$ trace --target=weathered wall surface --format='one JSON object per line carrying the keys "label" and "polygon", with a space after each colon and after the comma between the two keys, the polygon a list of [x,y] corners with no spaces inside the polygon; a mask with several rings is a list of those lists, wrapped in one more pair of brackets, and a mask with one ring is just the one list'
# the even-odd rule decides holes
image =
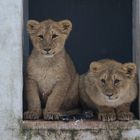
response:
{"label": "weathered wall surface", "polygon": [[3,140],[11,140],[11,138],[14,140],[19,139],[14,135],[16,135],[18,130],[19,130],[19,123],[21,119],[22,115],[22,11],[23,13],[22,6],[22,0],[1,0],[0,3],[0,56],[0,139]]}
{"label": "weathered wall surface", "polygon": [[[1,20],[0,27],[0,140],[109,140],[113,139],[120,140],[140,140],[140,122],[136,121],[127,123],[123,126],[121,122],[117,122],[113,123],[110,127],[105,123],[99,123],[89,122],[87,123],[82,121],[76,122],[65,123],[61,122],[31,122],[25,121],[27,122],[22,123],[22,67],[22,41],[23,5],[22,0],[0,0],[0,22]],[[125,126],[124,130],[122,128]]]}
{"label": "weathered wall surface", "polygon": [[56,122],[58,121],[51,123],[53,122],[39,121],[24,121],[23,124],[23,129],[22,134],[24,135],[24,139],[29,140],[140,140],[140,121],[139,121],[119,122],[119,121],[107,123],[98,121],[90,121],[76,120],[78,121],[66,122]]}
{"label": "weathered wall surface", "polygon": [[[107,131],[105,130],[78,130],[80,131],[72,130],[67,131],[65,130],[52,130],[48,131],[42,130],[31,130],[33,131],[26,132],[26,134],[24,138],[26,140],[140,140],[140,136],[140,131],[136,130],[133,130],[132,132],[128,130],[129,131],[124,131],[122,134],[120,131],[114,130]],[[139,133],[137,136],[131,135],[134,134],[136,132]]]}

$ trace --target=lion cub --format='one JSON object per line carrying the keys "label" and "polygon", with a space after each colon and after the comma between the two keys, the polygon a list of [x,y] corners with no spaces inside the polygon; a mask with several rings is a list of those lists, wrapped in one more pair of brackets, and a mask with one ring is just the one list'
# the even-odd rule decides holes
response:
{"label": "lion cub", "polygon": [[27,24],[27,28],[33,45],[33,49],[31,54],[28,60],[27,69],[27,74],[25,82],[27,103],[28,105],[28,110],[24,114],[24,119],[39,119],[42,115],[42,107],[43,109],[43,116],[45,120],[58,120],[60,116],[67,115],[72,115],[77,113],[80,111],[77,109],[79,100],[78,93],[78,89],[79,77],[76,72],[75,68],[71,59],[65,50],[64,46],[67,38],[69,34],[72,29],[72,23],[68,20],[58,21],[58,22],[51,20],[47,20],[40,22],[33,20],[29,20]]}
{"label": "lion cub", "polygon": [[136,98],[137,94],[136,73],[136,65],[133,63],[127,63],[123,64],[115,61],[113,60],[101,60],[99,61],[90,63],[90,67],[89,72],[88,72],[80,77],[80,95],[83,106],[88,108],[89,109],[97,109],[98,111],[98,119],[104,121],[113,121],[117,119],[120,120],[132,120],[134,116],[134,115],[130,110],[130,106],[132,102]]}

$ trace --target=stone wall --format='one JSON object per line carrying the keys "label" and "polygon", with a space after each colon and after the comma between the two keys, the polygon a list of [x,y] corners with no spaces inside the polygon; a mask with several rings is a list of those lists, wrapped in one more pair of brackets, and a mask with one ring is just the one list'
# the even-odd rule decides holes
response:
{"label": "stone wall", "polygon": [[22,118],[22,65],[22,29],[23,17],[22,0],[1,0],[0,3],[0,22],[1,20],[0,27],[0,139],[3,140],[19,140],[19,138],[15,135],[18,135],[19,127],[19,123],[21,122]]}
{"label": "stone wall", "polygon": [[24,121],[22,126],[23,130],[22,133],[24,137],[25,140],[140,140],[140,121],[120,122],[119,121],[107,123],[98,121],[92,121],[76,120],[78,121],[70,122],[60,122],[32,121]]}

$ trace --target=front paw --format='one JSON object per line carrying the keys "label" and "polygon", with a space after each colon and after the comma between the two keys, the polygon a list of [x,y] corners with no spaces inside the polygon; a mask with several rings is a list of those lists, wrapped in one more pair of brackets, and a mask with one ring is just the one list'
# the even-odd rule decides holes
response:
{"label": "front paw", "polygon": [[60,119],[63,115],[61,113],[57,112],[44,112],[43,114],[44,120],[52,121],[56,121],[60,120]]}
{"label": "front paw", "polygon": [[26,120],[35,120],[39,119],[41,115],[41,111],[28,111],[24,112],[23,118]]}
{"label": "front paw", "polygon": [[131,112],[118,112],[117,117],[118,120],[122,121],[126,121],[133,120],[134,116],[135,115]]}
{"label": "front paw", "polygon": [[105,122],[115,121],[116,119],[116,114],[114,112],[104,113],[100,113],[99,111],[98,115],[98,119]]}

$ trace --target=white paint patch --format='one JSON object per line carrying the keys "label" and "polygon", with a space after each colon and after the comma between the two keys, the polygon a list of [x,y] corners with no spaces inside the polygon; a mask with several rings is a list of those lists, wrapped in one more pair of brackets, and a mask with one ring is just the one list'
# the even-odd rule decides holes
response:
{"label": "white paint patch", "polygon": [[30,139],[33,140],[42,140],[44,139],[40,136],[34,136]]}
{"label": "white paint patch", "polygon": [[130,130],[124,131],[122,133],[123,138],[135,138],[139,137],[140,139],[140,129],[134,129]]}
{"label": "white paint patch", "polygon": [[79,133],[75,136],[75,140],[109,140],[108,137],[107,133],[101,132],[99,132],[101,133],[97,135],[89,131],[79,131]]}

